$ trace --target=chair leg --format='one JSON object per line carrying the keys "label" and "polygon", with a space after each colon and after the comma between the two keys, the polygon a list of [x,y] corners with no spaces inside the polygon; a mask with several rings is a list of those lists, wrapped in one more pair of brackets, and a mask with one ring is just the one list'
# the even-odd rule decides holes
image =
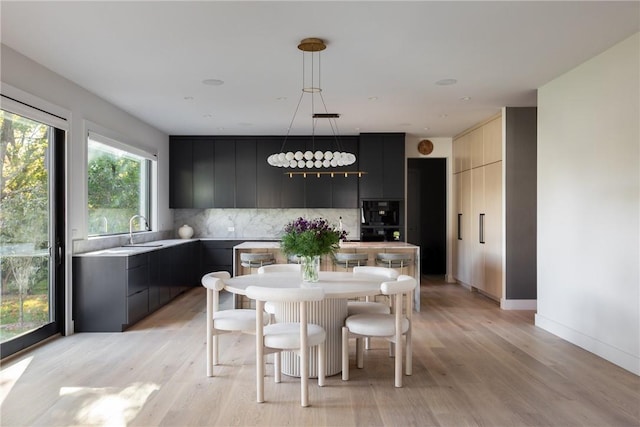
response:
{"label": "chair leg", "polygon": [[318,376],[318,386],[322,388],[325,384],[326,360],[326,356],[325,358],[326,352],[325,343],[324,341],[317,346]]}
{"label": "chair leg", "polygon": [[300,350],[300,370],[301,392],[301,406],[306,408],[309,404],[308,390],[309,364],[309,355],[307,346],[303,346]]}
{"label": "chair leg", "polygon": [[347,327],[343,325],[342,330],[342,380],[345,381],[349,380],[349,355],[348,340],[348,336],[349,332]]}
{"label": "chair leg", "polygon": [[281,352],[279,351],[275,353],[274,354],[274,382],[276,383],[280,383],[281,381]]}
{"label": "chair leg", "polygon": [[212,365],[216,366],[219,364],[219,360],[218,347],[219,349],[218,340],[219,339],[218,335],[214,335],[211,337],[212,345]]}
{"label": "chair leg", "polygon": [[403,360],[402,359],[402,336],[398,336],[400,337],[396,337],[395,344],[395,387],[402,387],[402,378],[403,374],[402,367]]}
{"label": "chair leg", "polygon": [[264,308],[264,301],[257,301],[256,308],[257,313],[256,318],[256,399],[258,403],[264,402],[264,384],[265,364],[264,355],[265,351],[264,344],[263,319],[262,312]]}
{"label": "chair leg", "polygon": [[363,346],[363,338],[357,338],[356,341],[356,355],[357,367],[362,370],[363,366],[364,355]]}
{"label": "chair leg", "polygon": [[412,375],[412,347],[411,330],[410,328],[407,332],[405,340],[406,340],[405,350],[406,352],[405,358],[406,356],[405,367],[406,375]]}
{"label": "chair leg", "polygon": [[212,377],[213,375],[213,358],[212,353],[213,355],[212,346],[212,336],[209,334],[207,335],[206,344],[207,349],[206,354],[206,373],[208,377]]}
{"label": "chair leg", "polygon": [[206,324],[206,369],[206,373],[208,377],[213,377],[213,366],[214,362],[213,353],[213,345],[214,347],[212,332],[213,334],[213,291],[207,289],[206,298],[207,298],[206,317],[207,315]]}
{"label": "chair leg", "polygon": [[257,348],[256,355],[256,399],[258,403],[264,402],[264,355],[262,346]]}

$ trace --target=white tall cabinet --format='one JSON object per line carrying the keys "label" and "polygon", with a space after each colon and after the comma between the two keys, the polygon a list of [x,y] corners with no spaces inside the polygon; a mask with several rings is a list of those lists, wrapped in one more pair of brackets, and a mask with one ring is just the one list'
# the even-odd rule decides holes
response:
{"label": "white tall cabinet", "polygon": [[456,203],[454,223],[457,229],[454,245],[453,273],[457,281],[499,301],[503,298],[503,199],[504,195],[502,149],[503,134],[502,114],[465,132],[454,139],[453,146],[455,198]]}

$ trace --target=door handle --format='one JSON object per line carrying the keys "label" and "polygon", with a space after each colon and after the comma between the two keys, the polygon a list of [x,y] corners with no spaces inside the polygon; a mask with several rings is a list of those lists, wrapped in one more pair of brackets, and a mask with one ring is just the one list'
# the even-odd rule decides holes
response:
{"label": "door handle", "polygon": [[480,215],[479,213],[479,243],[481,244],[485,244],[484,225],[485,214],[481,213]]}
{"label": "door handle", "polygon": [[461,219],[463,214],[462,213],[458,213],[457,220],[457,238],[458,240],[462,240],[461,229]]}

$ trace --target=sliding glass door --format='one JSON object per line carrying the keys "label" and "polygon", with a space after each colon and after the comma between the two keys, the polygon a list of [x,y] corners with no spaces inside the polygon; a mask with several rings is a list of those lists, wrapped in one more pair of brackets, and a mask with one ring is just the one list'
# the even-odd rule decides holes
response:
{"label": "sliding glass door", "polygon": [[0,280],[0,356],[5,357],[61,331],[63,322],[63,240],[63,209],[64,156],[65,132],[51,125],[2,109],[0,113]]}

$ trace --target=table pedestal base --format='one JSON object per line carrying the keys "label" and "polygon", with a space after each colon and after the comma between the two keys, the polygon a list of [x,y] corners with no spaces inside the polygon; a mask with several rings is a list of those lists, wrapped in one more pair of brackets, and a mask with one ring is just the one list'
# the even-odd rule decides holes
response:
{"label": "table pedestal base", "polygon": [[[347,299],[326,299],[321,301],[308,303],[307,316],[309,323],[314,323],[323,327],[327,333],[326,344],[326,376],[332,376],[341,372],[341,341],[342,327],[347,316]],[[296,322],[300,319],[297,304],[288,303],[276,304],[275,315],[277,322]],[[297,354],[292,352],[282,352],[282,374],[299,377],[299,358]],[[309,377],[317,377],[317,360],[315,348],[309,352],[310,356]]]}

